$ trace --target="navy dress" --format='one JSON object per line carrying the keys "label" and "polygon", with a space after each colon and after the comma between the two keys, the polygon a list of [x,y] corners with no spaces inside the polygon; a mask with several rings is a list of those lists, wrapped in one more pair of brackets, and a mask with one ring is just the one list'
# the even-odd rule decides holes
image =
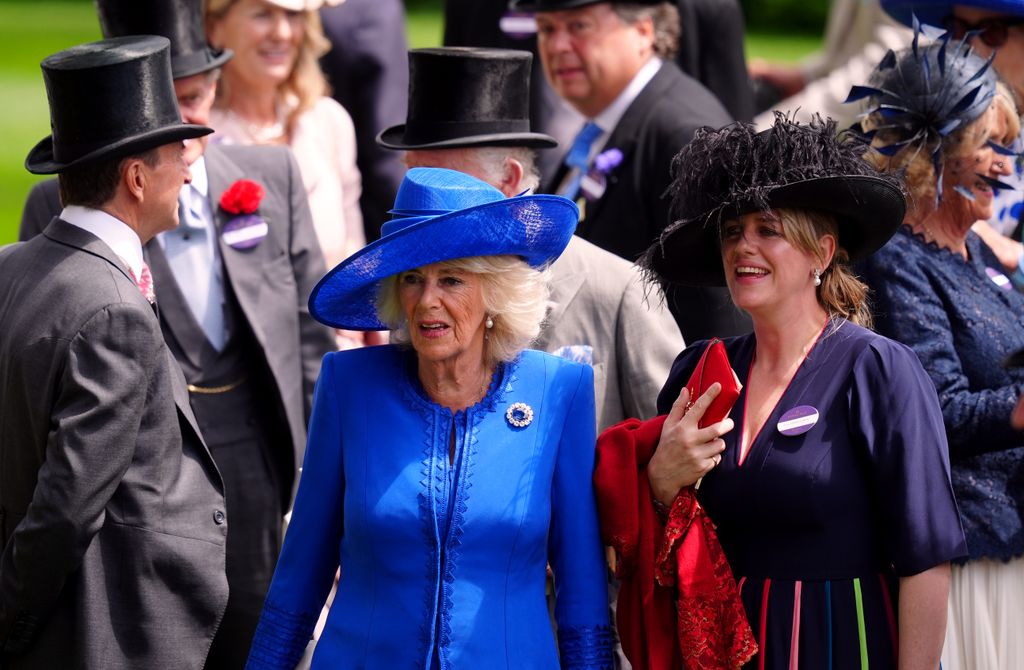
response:
{"label": "navy dress", "polygon": [[[704,478],[698,496],[718,530],[761,652],[747,667],[771,669],[896,668],[898,577],[912,575],[965,554],[965,543],[951,486],[946,441],[934,388],[911,350],[847,321],[829,322],[740,463],[738,445],[745,415],[746,385],[756,345],[754,334],[725,340],[730,362],[745,387],[730,415],[737,427],[725,436],[726,449],[721,463]],[[666,413],[698,361],[707,342],[695,342],[680,355],[659,398],[659,411]],[[784,412],[807,404],[819,412],[818,420],[804,435],[784,436],[776,428]]]}

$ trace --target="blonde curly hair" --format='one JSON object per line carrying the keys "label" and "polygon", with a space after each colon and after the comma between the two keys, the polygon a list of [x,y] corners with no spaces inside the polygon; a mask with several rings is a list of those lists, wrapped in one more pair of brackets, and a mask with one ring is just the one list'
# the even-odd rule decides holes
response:
{"label": "blonde curly hair", "polygon": [[[329,51],[331,46],[324,33],[318,11],[301,11],[304,27],[304,37],[299,49],[297,60],[287,80],[281,84],[278,90],[279,101],[296,100],[298,105],[290,110],[286,123],[288,134],[292,132],[295,121],[304,112],[312,108],[319,99],[330,94],[329,86],[319,64],[319,58]],[[205,20],[209,36],[215,27],[219,22],[226,20],[228,14],[239,0],[207,0]],[[222,77],[217,92],[216,105],[223,108],[230,97],[230,74],[231,64],[229,60],[224,69],[228,76]],[[212,44],[217,48],[230,48],[230,45]]]}

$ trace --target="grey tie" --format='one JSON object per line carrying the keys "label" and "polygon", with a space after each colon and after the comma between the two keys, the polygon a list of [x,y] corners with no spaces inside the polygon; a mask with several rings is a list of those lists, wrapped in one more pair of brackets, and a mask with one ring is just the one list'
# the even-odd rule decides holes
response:
{"label": "grey tie", "polygon": [[181,226],[174,231],[168,232],[164,238],[165,254],[177,282],[196,320],[203,330],[211,344],[218,350],[223,348],[226,337],[224,322],[223,288],[220,265],[217,261],[212,234],[212,226],[203,215],[202,200],[203,196],[190,185],[185,185],[179,196]]}

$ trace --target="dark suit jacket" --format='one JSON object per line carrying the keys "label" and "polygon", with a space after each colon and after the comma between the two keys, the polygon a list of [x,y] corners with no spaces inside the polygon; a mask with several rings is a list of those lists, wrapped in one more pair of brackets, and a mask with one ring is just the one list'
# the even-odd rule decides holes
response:
{"label": "dark suit jacket", "polygon": [[[673,158],[691,139],[697,128],[704,126],[720,127],[730,122],[728,113],[701,84],[683,73],[672,63],[666,62],[628,108],[609,137],[604,149],[618,148],[623,154],[623,161],[606,175],[606,189],[601,198],[584,206],[577,234],[591,242],[628,260],[635,261],[657,238],[669,222],[669,198],[663,197],[671,181],[670,167]],[[668,303],[687,343],[714,336],[722,337],[740,334],[749,331],[748,321],[732,304],[725,289],[674,287],[666,290]],[[567,175],[564,164],[544,190],[552,193]]]}
{"label": "dark suit jacket", "polygon": [[[304,452],[307,420],[311,409],[312,393],[323,354],[336,348],[331,331],[310,318],[307,305],[309,293],[326,271],[311,220],[306,195],[296,163],[288,148],[238,145],[210,145],[205,153],[210,198],[224,269],[225,288],[232,291],[258,343],[263,360],[251,362],[269,369],[275,385],[272,389],[287,425],[279,432],[290,437],[290,449],[293,456],[279,477],[290,501]],[[261,183],[266,192],[258,213],[269,223],[269,233],[259,245],[249,250],[237,250],[224,243],[219,232],[230,216],[218,207],[219,195],[241,177]],[[30,193],[23,214],[20,237],[26,240],[39,231],[39,219],[48,204],[59,206],[55,179],[36,184]],[[172,338],[183,316],[161,308],[160,315],[164,332]],[[162,253],[155,238],[146,245],[146,254]],[[166,287],[166,278],[154,277],[159,298],[162,280]]]}
{"label": "dark suit jacket", "polygon": [[404,6],[400,0],[347,0],[342,5],[321,8],[320,15],[325,33],[333,47],[321,60],[321,66],[331,85],[332,95],[351,115],[355,127],[357,146],[357,164],[362,176],[362,191],[360,202],[367,242],[380,238],[380,228],[387,219],[405,171],[400,152],[387,150],[377,145],[375,139],[380,130],[405,122],[408,90],[408,44],[406,39]]}
{"label": "dark suit jacket", "polygon": [[155,313],[112,250],[90,233],[55,218],[41,236],[0,250],[0,520],[4,545],[0,560],[0,641],[4,668],[201,668],[229,596],[225,570],[225,506],[220,476],[197,431],[181,373],[164,343]]}
{"label": "dark suit jacket", "polygon": [[[742,11],[737,0],[677,0],[676,4],[680,17],[680,37],[676,64],[687,74],[704,84],[723,104],[732,119],[750,120],[755,113],[753,92],[747,72],[744,51],[744,24]],[[534,70],[531,100],[536,111],[542,111],[538,106],[539,95],[537,84],[549,90],[540,69],[535,37],[513,38],[500,31],[499,21],[507,10],[508,0],[444,0],[444,45],[449,46],[471,46],[519,49],[533,52],[539,68]],[[532,115],[533,128],[545,129],[545,119]]]}

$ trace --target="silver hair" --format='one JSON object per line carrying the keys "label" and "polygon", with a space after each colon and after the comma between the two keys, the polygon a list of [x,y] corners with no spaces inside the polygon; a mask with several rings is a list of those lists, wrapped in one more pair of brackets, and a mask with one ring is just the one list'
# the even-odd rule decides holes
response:
{"label": "silver hair", "polygon": [[519,146],[506,147],[501,146],[470,147],[468,155],[472,156],[483,175],[482,180],[494,185],[502,183],[506,174],[508,159],[513,159],[519,162],[523,167],[523,176],[519,184],[519,191],[530,190],[536,192],[540,184],[540,174],[537,166],[536,153],[533,149]]}
{"label": "silver hair", "polygon": [[674,59],[678,51],[681,30],[679,13],[677,8],[673,3],[663,2],[653,5],[613,1],[610,6],[615,13],[624,23],[633,24],[646,18],[651,18],[654,28],[654,38],[653,49],[655,54],[662,59],[669,60]]}
{"label": "silver hair", "polygon": [[[497,255],[469,257],[442,262],[440,266],[476,274],[482,281],[484,309],[494,322],[485,342],[485,354],[489,363],[512,360],[536,339],[547,310],[548,292],[548,270],[532,268],[518,256]],[[411,341],[398,293],[399,273],[388,277],[380,282],[377,299],[377,309],[380,319],[392,329],[392,342],[406,345]]]}

